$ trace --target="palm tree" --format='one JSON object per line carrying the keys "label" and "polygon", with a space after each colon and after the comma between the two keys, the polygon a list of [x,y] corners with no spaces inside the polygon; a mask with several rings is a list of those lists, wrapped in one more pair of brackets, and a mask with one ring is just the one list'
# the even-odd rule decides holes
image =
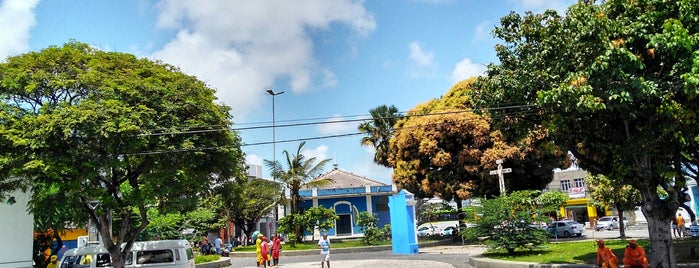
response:
{"label": "palm tree", "polygon": [[392,105],[389,107],[385,105],[382,105],[370,110],[371,119],[360,124],[358,128],[359,131],[368,135],[361,139],[361,144],[365,146],[372,146],[375,150],[374,162],[383,166],[390,167],[388,162],[389,148],[389,141],[393,134],[393,128],[396,122],[404,117],[399,112],[397,108]]}
{"label": "palm tree", "polygon": [[299,212],[298,206],[303,200],[299,193],[301,187],[306,186],[312,187],[315,186],[320,186],[333,182],[329,179],[317,178],[322,174],[324,166],[332,159],[326,159],[318,161],[315,157],[307,158],[301,152],[305,142],[299,144],[296,154],[290,155],[288,151],[283,151],[288,169],[285,170],[281,163],[275,161],[265,160],[265,164],[270,170],[273,177],[278,180],[290,191],[291,205],[291,214],[295,214]]}

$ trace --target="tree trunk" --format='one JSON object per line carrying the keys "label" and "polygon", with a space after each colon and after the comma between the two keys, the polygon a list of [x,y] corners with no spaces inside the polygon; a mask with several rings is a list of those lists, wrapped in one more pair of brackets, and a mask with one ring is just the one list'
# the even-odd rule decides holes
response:
{"label": "tree trunk", "polygon": [[650,248],[646,250],[647,256],[649,263],[649,267],[669,268],[678,266],[674,254],[674,247],[672,243],[672,237],[670,224],[671,218],[674,214],[674,210],[671,209],[665,201],[657,199],[657,195],[649,198],[656,201],[647,203],[642,207],[642,211],[646,218],[648,225],[648,231],[651,244]]}
{"label": "tree trunk", "polygon": [[621,206],[617,205],[618,217],[619,218],[618,222],[619,228],[620,238],[626,238],[625,232],[626,226],[624,222],[623,211],[621,208]]}

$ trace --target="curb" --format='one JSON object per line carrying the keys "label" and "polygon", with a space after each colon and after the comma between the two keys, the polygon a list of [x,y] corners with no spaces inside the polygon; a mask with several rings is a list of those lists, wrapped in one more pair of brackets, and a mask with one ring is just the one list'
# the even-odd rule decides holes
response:
{"label": "curb", "polygon": [[196,265],[197,268],[215,268],[228,267],[231,265],[229,257],[221,257],[220,259],[216,261],[197,264]]}

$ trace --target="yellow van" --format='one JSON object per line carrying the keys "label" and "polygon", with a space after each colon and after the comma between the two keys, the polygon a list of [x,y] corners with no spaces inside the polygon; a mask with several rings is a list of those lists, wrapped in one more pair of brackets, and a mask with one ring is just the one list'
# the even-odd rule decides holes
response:
{"label": "yellow van", "polygon": [[[125,267],[160,267],[191,268],[195,267],[193,250],[189,242],[185,240],[161,240],[159,241],[145,241],[135,242],[125,260]],[[58,267],[63,268],[82,268],[113,267],[111,261],[111,257],[104,246],[94,245],[87,246],[68,250],[64,254]]]}

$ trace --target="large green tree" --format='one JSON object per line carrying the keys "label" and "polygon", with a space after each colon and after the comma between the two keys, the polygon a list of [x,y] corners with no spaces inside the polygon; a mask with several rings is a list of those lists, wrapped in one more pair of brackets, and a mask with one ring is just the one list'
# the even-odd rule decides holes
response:
{"label": "large green tree", "polygon": [[[315,157],[308,157],[302,154],[302,149],[306,142],[301,142],[298,147],[296,153],[290,153],[286,150],[282,151],[285,157],[286,168],[278,161],[265,160],[265,164],[270,170],[272,176],[280,181],[284,187],[284,189],[289,191],[291,214],[300,214],[299,207],[304,198],[300,195],[301,188],[305,186],[309,187],[325,185],[333,181],[326,178],[319,178],[323,173],[324,168],[332,159],[324,159],[320,160]],[[295,228],[295,235],[298,241],[302,241],[301,228]],[[295,220],[300,219],[300,215],[289,217],[288,221],[293,223]]]}
{"label": "large green tree", "polygon": [[382,105],[370,110],[371,119],[363,122],[359,125],[358,130],[367,135],[361,138],[361,144],[364,146],[370,146],[375,149],[374,162],[383,166],[390,167],[388,160],[389,156],[389,142],[394,132],[393,127],[402,117],[402,115],[395,106],[391,105],[391,106]]}
{"label": "large green tree", "polygon": [[[493,33],[505,43],[495,46],[500,63],[489,66],[483,96],[490,104],[513,103],[527,106],[535,116],[515,126],[529,130],[545,126],[558,145],[570,151],[581,161],[580,166],[594,174],[601,174],[633,186],[641,192],[643,203],[642,210],[647,219],[651,242],[649,257],[652,267],[674,267],[676,263],[668,223],[682,200],[678,199],[685,183],[688,167],[696,166],[698,137],[697,118],[699,111],[699,39],[696,33],[699,29],[699,0],[664,1],[660,0],[635,1],[612,0],[599,4],[579,3],[569,8],[565,16],[549,11],[539,14],[528,13],[523,16],[513,13],[501,19],[501,24]],[[668,193],[667,198],[661,198],[658,188]]]}
{"label": "large green tree", "polygon": [[[242,189],[241,194],[232,195],[232,199],[225,201],[227,209],[230,209],[231,219],[235,224],[247,237],[251,237],[257,222],[264,216],[270,215],[279,203],[285,201],[277,196],[275,200],[275,194],[280,192],[280,187],[279,183],[263,179],[249,179],[242,182],[242,185],[236,186]],[[231,185],[238,185],[238,183],[234,183]]]}
{"label": "large green tree", "polygon": [[[0,180],[6,186],[29,188],[33,185],[53,185],[63,194],[59,203],[34,203],[40,198],[34,198],[32,210],[49,210],[63,206],[75,206],[95,222],[103,243],[111,255],[114,267],[124,267],[123,260],[135,239],[148,226],[147,206],[155,206],[163,211],[188,210],[195,207],[199,193],[209,191],[221,180],[245,175],[243,157],[238,136],[228,128],[232,125],[229,107],[216,103],[215,91],[194,77],[186,75],[173,66],[123,53],[100,51],[80,42],[69,42],[61,47],[53,46],[39,51],[8,58],[0,67]],[[112,219],[119,219],[120,224],[113,226]],[[43,191],[33,196],[48,194],[41,188],[36,189]],[[139,222],[134,226],[130,223],[135,219]]]}
{"label": "large green tree", "polygon": [[[585,179],[585,184],[593,204],[598,205],[598,207],[614,207],[618,212],[619,219],[624,219],[624,211],[633,211],[638,203],[642,202],[640,192],[628,184],[624,185],[620,184],[623,180],[612,180],[603,175],[588,175]],[[619,220],[619,227],[620,237],[625,237],[625,229],[624,220]]]}

